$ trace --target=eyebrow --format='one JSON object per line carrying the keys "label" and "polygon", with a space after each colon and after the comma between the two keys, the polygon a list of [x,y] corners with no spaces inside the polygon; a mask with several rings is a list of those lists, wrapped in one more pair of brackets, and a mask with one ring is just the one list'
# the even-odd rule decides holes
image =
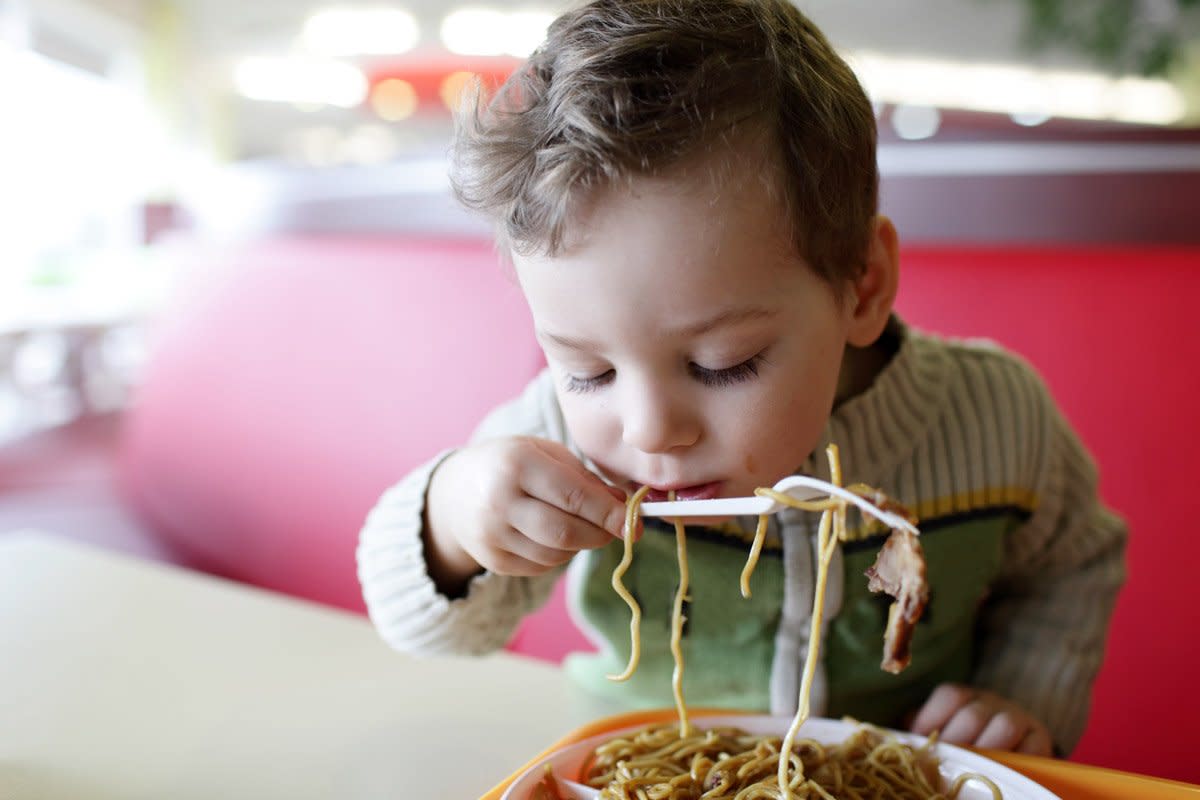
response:
{"label": "eyebrow", "polygon": [[[705,334],[719,328],[755,320],[772,318],[777,315],[778,310],[756,305],[727,309],[711,317],[668,332],[667,336],[693,337]],[[557,334],[543,330],[537,330],[538,336],[564,347],[577,350],[595,350],[598,344],[586,339]]]}

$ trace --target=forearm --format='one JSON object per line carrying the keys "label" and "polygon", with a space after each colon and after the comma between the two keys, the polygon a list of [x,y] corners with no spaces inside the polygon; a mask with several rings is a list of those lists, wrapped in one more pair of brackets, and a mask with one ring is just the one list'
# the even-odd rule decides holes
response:
{"label": "forearm", "polygon": [[1075,746],[1086,725],[1093,682],[1102,663],[1111,614],[1124,577],[1125,523],[1099,504],[1094,467],[1074,435],[1056,417],[1047,470],[1038,490],[1041,502],[1029,522],[1010,536],[1007,572],[988,600],[982,620],[982,644],[975,683],[1019,703],[1049,728],[1057,750],[1067,755]]}
{"label": "forearm", "polygon": [[358,574],[371,620],[383,639],[397,650],[419,654],[482,654],[503,648],[523,616],[544,602],[553,586],[555,574],[536,579],[517,578],[486,573],[468,579],[462,598],[450,598],[438,589],[429,571],[422,535],[425,497],[430,475],[441,457],[416,470],[384,495],[371,512],[361,534],[357,552]]}
{"label": "forearm", "polygon": [[1015,597],[998,597],[988,605],[989,624],[972,684],[1011,699],[1048,727],[1058,753],[1069,754],[1083,733],[1088,716],[1092,686],[1102,662],[1109,621],[1122,573],[1119,553],[1111,554],[1055,584],[1052,590]]}
{"label": "forearm", "polygon": [[[437,494],[442,486],[433,487],[433,474],[452,459],[450,450],[420,467],[384,495],[367,518],[357,551],[358,573],[371,619],[383,638],[396,649],[414,652],[483,653],[500,648],[507,642],[520,620],[545,602],[559,574],[557,570],[537,578],[509,577],[483,571],[448,534],[427,518],[431,488]],[[517,400],[494,411],[480,426],[472,441],[503,435],[534,435],[562,441],[564,427],[553,403],[553,386],[544,376],[533,383]],[[435,501],[451,509],[456,499],[451,492]]]}

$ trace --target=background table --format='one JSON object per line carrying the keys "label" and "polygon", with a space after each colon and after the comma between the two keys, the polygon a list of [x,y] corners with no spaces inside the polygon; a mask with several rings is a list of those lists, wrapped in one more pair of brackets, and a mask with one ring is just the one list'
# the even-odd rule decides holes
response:
{"label": "background table", "polygon": [[504,653],[483,659],[414,659],[390,651],[363,618],[176,568],[120,556],[46,536],[21,534],[0,538],[0,795],[4,800],[250,798],[257,800],[320,798],[409,798],[459,800],[476,796],[598,710],[573,696],[557,667]]}

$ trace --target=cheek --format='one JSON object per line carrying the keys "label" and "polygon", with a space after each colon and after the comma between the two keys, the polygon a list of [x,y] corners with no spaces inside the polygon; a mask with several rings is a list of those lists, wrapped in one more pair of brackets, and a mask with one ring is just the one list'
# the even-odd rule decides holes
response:
{"label": "cheek", "polygon": [[837,376],[812,376],[805,380],[795,379],[764,393],[758,402],[738,411],[740,449],[747,473],[775,480],[799,466],[818,443],[829,416]]}
{"label": "cheek", "polygon": [[619,427],[615,419],[602,402],[597,398],[559,392],[559,402],[567,428],[575,444],[585,453],[593,457],[601,456],[609,450],[616,439],[619,439]]}
{"label": "cheek", "polygon": [[741,431],[740,441],[743,464],[748,474],[775,480],[790,472],[800,465],[819,439],[824,420],[814,419],[811,414],[788,413],[768,416],[747,415],[745,419],[753,425]]}

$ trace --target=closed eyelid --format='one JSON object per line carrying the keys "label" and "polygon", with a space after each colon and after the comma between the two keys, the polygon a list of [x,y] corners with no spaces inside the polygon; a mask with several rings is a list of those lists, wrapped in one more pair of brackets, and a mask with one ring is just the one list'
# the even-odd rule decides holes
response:
{"label": "closed eyelid", "polygon": [[568,373],[563,376],[563,386],[566,391],[576,393],[584,393],[596,390],[609,383],[615,375],[615,371],[611,368],[601,373],[590,377],[581,377]]}
{"label": "closed eyelid", "polygon": [[707,386],[714,387],[726,386],[750,380],[758,376],[759,367],[764,361],[763,354],[759,353],[752,357],[732,366],[719,369],[709,369],[693,363],[689,365],[689,370],[694,378]]}
{"label": "closed eyelid", "polygon": [[[750,380],[758,376],[760,366],[767,363],[768,346],[749,357],[725,367],[713,368],[704,366],[693,361],[686,362],[686,370],[692,378],[709,387],[727,386]],[[617,369],[610,367],[585,378],[567,371],[562,378],[562,385],[566,391],[576,393],[586,393],[600,389],[613,382],[617,376]]]}

